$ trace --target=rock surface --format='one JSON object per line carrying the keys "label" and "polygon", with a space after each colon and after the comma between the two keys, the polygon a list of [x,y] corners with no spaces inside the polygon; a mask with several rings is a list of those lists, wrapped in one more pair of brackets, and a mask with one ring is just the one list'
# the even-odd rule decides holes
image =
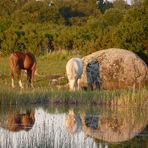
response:
{"label": "rock surface", "polygon": [[125,49],[111,48],[112,49],[107,49],[98,51],[91,54],[82,58],[83,62],[83,73],[80,81],[80,85],[82,88],[86,88],[88,87],[87,83],[86,70],[86,66],[90,60],[97,60],[100,66],[99,72],[100,74],[101,84],[101,88],[104,89],[111,89],[124,88],[137,87],[141,87],[147,84],[148,84],[148,67],[140,57],[139,57],[134,53]]}

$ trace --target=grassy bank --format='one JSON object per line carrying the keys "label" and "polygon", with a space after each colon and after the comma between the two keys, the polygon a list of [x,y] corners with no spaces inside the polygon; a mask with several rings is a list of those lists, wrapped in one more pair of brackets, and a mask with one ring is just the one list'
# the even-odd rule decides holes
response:
{"label": "grassy bank", "polygon": [[[47,103],[62,104],[92,104],[96,105],[100,104],[112,106],[135,106],[144,107],[148,106],[148,93],[147,88],[140,89],[136,90],[116,90],[108,91],[104,90],[98,91],[90,91],[70,92],[64,87],[59,89],[60,86],[64,86],[68,83],[65,73],[65,67],[66,63],[71,56],[76,57],[83,57],[74,51],[73,53],[66,51],[61,52],[56,52],[48,54],[43,56],[37,57],[37,74],[35,80],[35,89],[31,90],[27,88],[26,79],[26,75],[22,70],[22,78],[25,89],[21,91],[18,86],[18,81],[15,81],[16,88],[14,89],[11,88],[11,84],[10,71],[8,63],[8,57],[0,57],[0,105],[12,105],[17,104],[21,105],[28,104],[43,104]],[[62,77],[62,75],[63,79],[57,82],[53,82],[54,78]]]}
{"label": "grassy bank", "polygon": [[148,105],[148,93],[146,88],[141,89],[133,91],[134,90],[119,90],[109,91],[105,90],[89,92],[89,91],[70,92],[67,90],[50,90],[47,88],[36,88],[33,90],[26,89],[24,90],[15,89],[7,88],[9,89],[1,88],[0,93],[0,104],[3,105],[17,105],[42,104],[75,104],[96,105],[103,105],[115,107],[117,106],[126,107],[135,107],[146,108]]}

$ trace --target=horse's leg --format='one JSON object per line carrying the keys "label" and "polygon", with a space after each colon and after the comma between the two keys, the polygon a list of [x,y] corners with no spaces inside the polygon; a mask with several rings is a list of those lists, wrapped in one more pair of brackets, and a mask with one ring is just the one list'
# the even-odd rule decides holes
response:
{"label": "horse's leg", "polygon": [[15,65],[14,67],[15,64],[12,58],[10,56],[9,61],[10,68],[11,78],[11,84],[13,89],[15,87],[14,82],[14,73],[15,67],[14,69]]}
{"label": "horse's leg", "polygon": [[80,83],[80,79],[78,79],[78,90],[81,90]]}
{"label": "horse's leg", "polygon": [[76,77],[74,85],[75,89],[75,90],[79,90],[79,86],[78,82],[79,84],[79,79],[77,78]]}
{"label": "horse's leg", "polygon": [[18,78],[20,88],[23,89],[23,87],[21,79],[21,69],[18,67],[16,67],[17,80]]}
{"label": "horse's leg", "polygon": [[31,77],[31,87],[34,88],[34,84],[32,83],[34,83],[34,79],[36,68],[36,64],[34,64],[32,68]]}
{"label": "horse's leg", "polygon": [[12,88],[15,88],[14,81],[14,69],[15,68],[11,67],[11,76]]}
{"label": "horse's leg", "polygon": [[75,91],[75,80],[73,79],[71,80],[69,80],[69,85],[70,91]]}
{"label": "horse's leg", "polygon": [[27,74],[28,86],[31,87],[31,77],[32,73],[31,70],[27,70]]}

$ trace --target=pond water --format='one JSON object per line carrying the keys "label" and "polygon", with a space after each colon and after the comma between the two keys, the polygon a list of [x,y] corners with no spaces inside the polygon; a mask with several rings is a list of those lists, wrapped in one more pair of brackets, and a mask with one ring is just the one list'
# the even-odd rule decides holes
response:
{"label": "pond water", "polygon": [[23,107],[12,107],[4,106],[0,108],[0,148],[34,148],[38,147],[59,148],[119,148],[123,147],[130,148],[128,147],[137,148],[148,148],[148,110],[142,110],[134,108],[130,109],[126,108],[113,108],[97,106],[47,106],[41,107],[37,106]]}

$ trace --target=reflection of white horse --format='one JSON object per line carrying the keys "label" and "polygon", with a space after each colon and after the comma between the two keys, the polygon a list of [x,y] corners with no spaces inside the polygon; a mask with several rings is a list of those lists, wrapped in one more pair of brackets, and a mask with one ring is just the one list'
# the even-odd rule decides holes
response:
{"label": "reflection of white horse", "polygon": [[81,77],[83,71],[83,67],[82,60],[79,58],[73,58],[69,60],[66,65],[66,71],[69,82],[69,84],[70,90],[74,90],[78,89],[79,91],[79,82],[78,82]]}

